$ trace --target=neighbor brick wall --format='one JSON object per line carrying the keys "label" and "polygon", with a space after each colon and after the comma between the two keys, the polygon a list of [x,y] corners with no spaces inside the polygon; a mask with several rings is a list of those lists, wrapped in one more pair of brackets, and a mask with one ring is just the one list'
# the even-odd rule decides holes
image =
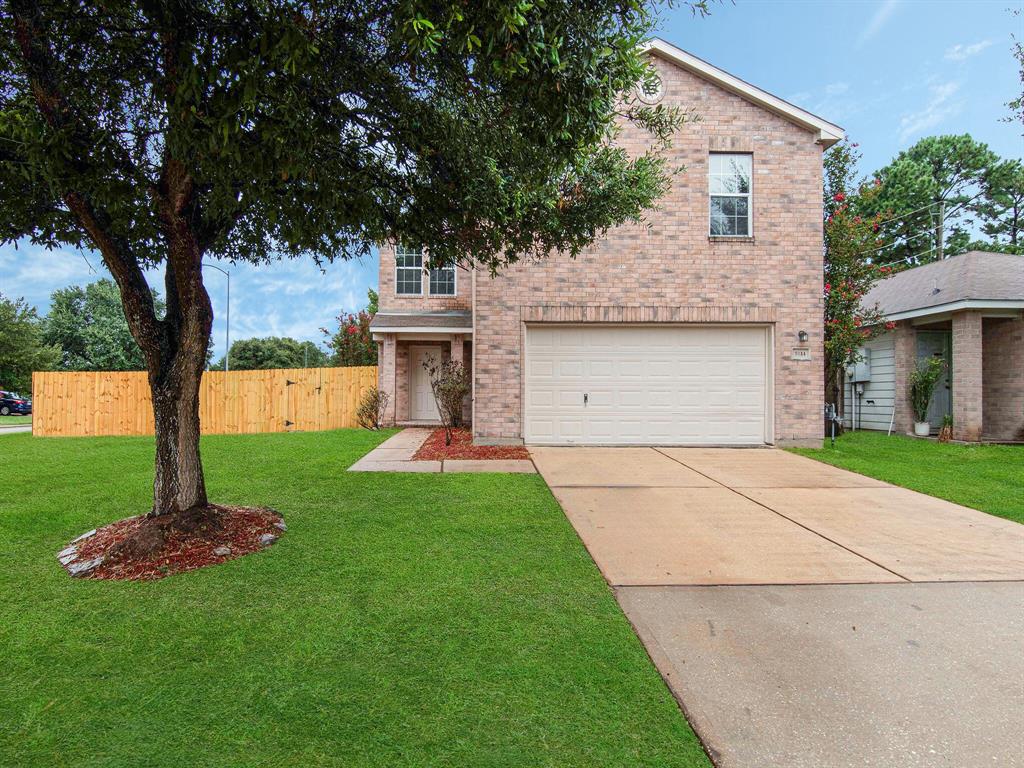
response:
{"label": "neighbor brick wall", "polygon": [[1019,317],[1012,319],[985,318],[983,322],[982,386],[983,390],[983,436],[988,439],[1024,441],[1024,318]]}
{"label": "neighbor brick wall", "polygon": [[913,430],[914,416],[908,388],[910,374],[917,366],[916,332],[909,320],[898,321],[893,331],[894,337],[894,401],[896,406],[894,422],[894,433],[912,434]]}
{"label": "neighbor brick wall", "polygon": [[[695,108],[702,121],[684,126],[669,153],[669,167],[687,166],[645,224],[618,227],[574,261],[558,254],[541,262],[516,265],[495,279],[480,271],[475,278],[476,437],[484,442],[521,439],[524,307],[587,306],[599,314],[604,308],[629,307],[645,322],[710,322],[713,317],[729,323],[769,310],[775,327],[774,431],[776,443],[821,443],[823,386],[821,371],[822,325],[822,149],[814,134],[659,59],[654,59],[665,87],[665,103]],[[712,149],[753,152],[753,238],[741,241],[710,241],[708,234],[708,154]],[[648,134],[635,126],[625,125],[620,140],[635,155],[648,147]],[[789,360],[800,330],[808,331],[813,360],[806,362]]]}
{"label": "neighbor brick wall", "polygon": [[983,427],[983,392],[982,387],[983,359],[982,317],[979,311],[965,311],[952,314],[952,375],[951,380],[952,392],[953,430],[954,440],[980,441]]}

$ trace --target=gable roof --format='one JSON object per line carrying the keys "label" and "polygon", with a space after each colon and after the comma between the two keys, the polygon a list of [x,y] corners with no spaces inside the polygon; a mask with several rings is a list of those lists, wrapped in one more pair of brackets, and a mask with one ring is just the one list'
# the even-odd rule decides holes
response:
{"label": "gable roof", "polygon": [[804,128],[817,133],[819,142],[827,148],[846,137],[841,127],[825,120],[759,88],[659,38],[653,38],[645,46],[645,51],[658,55],[695,75],[739,96]]}
{"label": "gable roof", "polygon": [[861,301],[867,307],[877,306],[888,319],[899,319],[970,308],[1024,308],[1024,256],[984,251],[971,251],[953,257],[903,271],[876,283]]}

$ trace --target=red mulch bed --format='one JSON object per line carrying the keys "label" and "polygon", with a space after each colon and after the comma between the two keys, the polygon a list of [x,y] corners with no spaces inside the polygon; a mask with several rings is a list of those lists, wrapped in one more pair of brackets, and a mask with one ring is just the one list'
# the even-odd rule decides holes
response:
{"label": "red mulch bed", "polygon": [[[114,580],[154,580],[234,559],[264,549],[281,536],[285,528],[283,519],[274,509],[210,505],[216,525],[203,525],[193,531],[187,532],[170,527],[166,529],[164,546],[154,554],[142,557],[109,556],[111,549],[136,532],[146,519],[145,515],[124,519],[100,528],[93,534],[68,546],[76,549],[74,559],[62,565],[79,578]],[[75,574],[72,570],[76,564],[81,564],[103,556],[104,561],[90,570]],[[215,554],[214,549],[227,546],[231,553]],[[261,543],[261,537],[267,534],[275,538]]]}
{"label": "red mulch bed", "polygon": [[413,456],[414,460],[501,460],[528,460],[531,456],[524,446],[482,446],[473,444],[471,432],[467,429],[454,429],[451,446],[445,446],[445,429],[435,429]]}

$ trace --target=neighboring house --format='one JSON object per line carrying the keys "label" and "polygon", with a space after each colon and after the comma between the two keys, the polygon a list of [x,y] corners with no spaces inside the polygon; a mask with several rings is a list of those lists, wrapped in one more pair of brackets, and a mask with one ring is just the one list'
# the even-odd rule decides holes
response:
{"label": "neighboring house", "polygon": [[933,433],[938,431],[945,415],[952,415],[954,439],[964,440],[1023,441],[1024,433],[1024,257],[1010,254],[973,251],[898,273],[876,284],[863,298],[864,307],[878,306],[887,321],[896,322],[895,328],[869,341],[863,349],[863,362],[847,373],[844,396],[846,425],[862,429],[888,430],[891,421],[897,433],[911,433],[914,419],[907,388],[908,374],[925,358],[935,356],[947,361],[946,373],[936,389],[928,415]]}
{"label": "neighboring house", "polygon": [[[430,422],[437,416],[421,361],[429,354],[461,358],[472,370],[471,420],[478,443],[745,445],[820,444],[822,433],[822,151],[843,137],[841,129],[660,40],[648,48],[663,84],[652,100],[695,109],[702,120],[684,127],[669,150],[669,167],[686,166],[645,224],[618,227],[574,260],[560,254],[515,265],[493,278],[485,271],[459,268],[423,273],[424,255],[414,248],[384,246],[380,251],[380,309],[371,327],[380,345],[380,388],[393,394],[390,417],[400,424]],[[643,129],[627,123],[619,139],[629,150],[642,151],[652,139]]]}

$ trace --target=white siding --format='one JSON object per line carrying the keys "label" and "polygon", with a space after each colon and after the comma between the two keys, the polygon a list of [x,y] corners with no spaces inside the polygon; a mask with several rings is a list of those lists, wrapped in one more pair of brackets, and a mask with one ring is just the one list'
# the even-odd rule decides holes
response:
{"label": "white siding", "polygon": [[[893,333],[885,333],[863,345],[871,351],[871,381],[864,383],[864,393],[859,400],[857,429],[888,431],[893,409],[895,389],[894,338]],[[851,428],[852,411],[854,402],[857,398],[850,381],[845,381],[844,423]]]}

